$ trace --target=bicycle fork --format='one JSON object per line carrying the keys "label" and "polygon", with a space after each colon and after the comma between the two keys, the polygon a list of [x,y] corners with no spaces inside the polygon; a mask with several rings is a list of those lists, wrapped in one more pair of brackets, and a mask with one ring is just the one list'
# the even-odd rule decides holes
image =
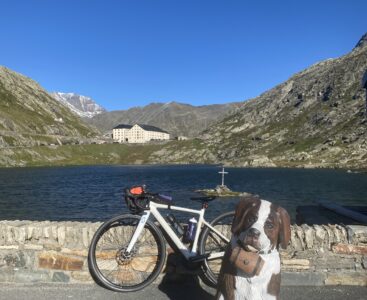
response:
{"label": "bicycle fork", "polygon": [[135,231],[132,237],[126,250],[127,253],[130,253],[134,246],[144,227],[146,223],[149,218],[151,212],[148,210],[146,211],[145,211],[141,218]]}

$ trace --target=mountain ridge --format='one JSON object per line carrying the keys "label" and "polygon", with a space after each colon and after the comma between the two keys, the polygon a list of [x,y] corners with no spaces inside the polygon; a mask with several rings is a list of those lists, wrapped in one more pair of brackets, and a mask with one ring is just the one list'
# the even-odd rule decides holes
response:
{"label": "mountain ridge", "polygon": [[[224,113],[221,106],[213,106],[215,113],[205,108],[192,111],[190,105],[173,102],[165,103],[152,103],[146,117],[162,125],[151,124],[165,130],[166,126],[186,128],[195,127],[195,138],[187,141],[172,141],[164,144],[132,145],[75,145],[59,147],[46,152],[44,147],[34,147],[31,152],[20,149],[16,152],[10,153],[7,148],[0,149],[0,165],[25,165],[30,161],[35,165],[55,163],[59,165],[92,163],[97,161],[104,164],[119,163],[131,163],[135,164],[148,163],[160,164],[169,163],[211,163],[245,167],[285,167],[367,169],[367,137],[366,92],[361,85],[362,76],[367,70],[367,45],[363,37],[352,51],[340,57],[318,62],[290,76],[287,80],[264,92],[257,97],[244,102],[238,103]],[[92,133],[89,127],[83,127],[84,131],[78,133],[81,123],[64,128],[70,122],[80,122],[79,118],[69,112],[65,118],[60,121],[66,108],[54,100],[50,101],[50,96],[34,82],[23,77],[13,77],[0,69],[0,133],[8,130],[16,133],[22,131],[32,134],[32,138],[28,139],[22,135],[11,141],[11,136],[2,135],[0,145],[40,145],[40,136],[45,132],[67,136],[89,137]],[[143,123],[144,107],[137,107],[124,112],[125,121]],[[13,102],[19,109],[21,122],[13,123],[7,112],[14,112]],[[44,105],[49,116],[43,124],[28,118],[28,113],[37,121]],[[107,114],[111,122],[121,121],[119,114],[114,120],[113,111]],[[202,122],[208,114],[212,118],[207,126]],[[26,157],[19,162],[19,155]],[[218,114],[223,118],[218,122]],[[10,76],[6,81],[3,76]]]}
{"label": "mountain ridge", "polygon": [[179,150],[174,147],[159,151],[152,159],[181,161],[188,159],[193,162],[200,162],[221,163],[240,166],[273,166],[324,167],[348,167],[352,168],[367,167],[367,121],[365,117],[365,92],[360,84],[364,73],[367,69],[367,49],[364,35],[352,51],[340,57],[319,62],[293,75],[289,79],[254,98],[244,102],[241,108],[221,121],[209,127],[202,135],[203,141],[194,146]]}
{"label": "mountain ridge", "polygon": [[124,110],[116,110],[100,114],[86,121],[90,124],[96,127],[101,131],[107,131],[120,124],[131,124],[140,123],[152,125],[168,131],[173,136],[182,136],[195,137],[203,130],[229,113],[239,108],[243,104],[240,102],[236,102],[224,104],[217,104],[196,106],[189,104],[172,101],[167,103],[157,102],[153,102],[145,106],[137,106]]}
{"label": "mountain ridge", "polygon": [[84,123],[67,109],[48,94],[38,83],[31,79],[4,66],[0,66],[0,147],[25,147],[34,146],[42,144],[60,144],[69,139],[86,139],[97,134],[97,132]]}
{"label": "mountain ridge", "polygon": [[367,46],[367,33],[365,33],[360,39],[356,45],[355,48],[361,48]]}
{"label": "mountain ridge", "polygon": [[103,107],[95,102],[92,98],[74,93],[52,92],[50,95],[67,107],[74,113],[80,117],[85,118],[91,118],[97,115],[107,111]]}

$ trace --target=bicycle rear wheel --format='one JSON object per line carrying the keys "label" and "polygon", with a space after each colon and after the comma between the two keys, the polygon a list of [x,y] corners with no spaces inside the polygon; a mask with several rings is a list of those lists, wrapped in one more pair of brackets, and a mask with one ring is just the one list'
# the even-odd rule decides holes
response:
{"label": "bicycle rear wheel", "polygon": [[[220,215],[211,222],[210,225],[227,238],[227,241],[220,237],[218,234],[208,227],[205,228],[202,233],[199,242],[199,246],[200,254],[212,254],[224,253],[228,244],[231,238],[231,227],[233,220],[234,215],[234,211]],[[203,272],[201,277],[205,284],[210,285],[208,286],[216,287],[219,274],[223,258],[223,255],[214,259],[208,258],[203,261],[202,266],[202,270]]]}
{"label": "bicycle rear wheel", "polygon": [[134,215],[121,215],[105,222],[96,232],[91,242],[88,258],[90,272],[94,279],[101,285],[111,290],[119,292],[132,292],[142,289],[154,281],[161,271],[165,261],[166,255],[166,246],[161,232],[152,222],[148,220],[130,254],[126,250],[140,220],[142,216]]}

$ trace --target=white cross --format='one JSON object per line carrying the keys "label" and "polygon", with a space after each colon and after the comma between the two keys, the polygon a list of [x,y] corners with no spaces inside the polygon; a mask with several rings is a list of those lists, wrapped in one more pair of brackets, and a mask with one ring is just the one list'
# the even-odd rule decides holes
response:
{"label": "white cross", "polygon": [[224,186],[224,175],[229,173],[224,171],[224,167],[222,167],[222,171],[217,173],[222,174],[222,185],[220,186]]}

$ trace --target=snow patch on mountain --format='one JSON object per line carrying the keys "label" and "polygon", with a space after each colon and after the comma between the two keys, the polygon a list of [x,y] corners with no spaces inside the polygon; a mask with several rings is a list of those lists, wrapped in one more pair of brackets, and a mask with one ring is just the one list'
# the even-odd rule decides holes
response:
{"label": "snow patch on mountain", "polygon": [[73,93],[69,93],[55,92],[51,94],[54,98],[67,107],[74,113],[83,118],[91,118],[97,115],[107,111],[103,107],[98,104],[91,98],[86,96],[80,95]]}

